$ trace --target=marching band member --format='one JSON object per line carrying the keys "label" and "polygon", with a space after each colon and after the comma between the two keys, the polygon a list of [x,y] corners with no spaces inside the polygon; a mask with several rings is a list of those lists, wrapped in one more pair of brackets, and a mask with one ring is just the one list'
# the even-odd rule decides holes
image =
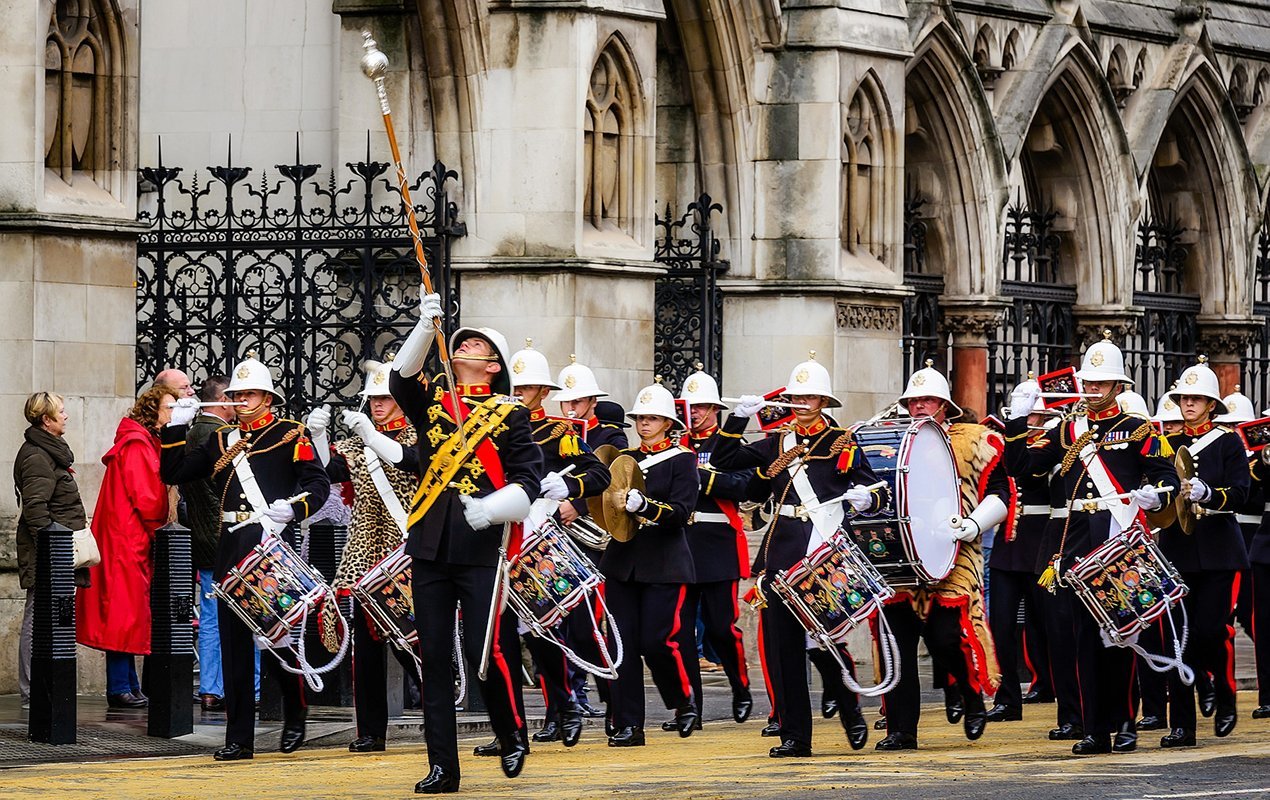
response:
{"label": "marching band member", "polygon": [[[1268,502],[1260,524],[1248,548],[1252,586],[1252,615],[1254,650],[1256,665],[1258,693],[1258,706],[1252,713],[1252,719],[1270,719],[1270,502]],[[1252,462],[1254,483],[1263,494],[1270,494],[1265,490],[1270,481],[1270,448],[1262,448]],[[1263,409],[1262,416],[1270,416],[1270,409]]]}
{"label": "marching band member", "polygon": [[[408,514],[407,554],[411,556],[415,614],[422,650],[422,687],[429,774],[414,787],[417,793],[457,792],[460,780],[451,655],[457,604],[467,620],[464,650],[472,674],[477,674],[486,653],[481,631],[489,618],[505,525],[522,521],[529,512],[530,498],[539,496],[542,453],[533,440],[529,411],[509,395],[507,347],[503,335],[489,328],[458,328],[449,339],[454,386],[442,375],[429,380],[421,375],[442,314],[439,295],[429,293],[421,299],[421,318],[395,358],[389,379],[392,396],[422,432],[415,446],[422,477]],[[487,674],[480,686],[501,751],[500,765],[508,778],[520,773],[529,750],[513,694],[519,671],[519,658],[511,665],[500,647],[499,620],[494,619]]]}
{"label": "marching band member", "polygon": [[[1179,432],[1183,425],[1183,418],[1179,408],[1172,398],[1171,391],[1162,395],[1158,401],[1156,414],[1150,420],[1158,425],[1165,434]],[[1172,388],[1176,389],[1176,383]]]}
{"label": "marching band member", "polygon": [[[328,406],[313,410],[305,420],[317,453],[332,483],[352,482],[354,495],[347,540],[331,586],[344,595],[375,565],[402,544],[406,531],[406,511],[418,485],[418,464],[414,461],[417,432],[389,392],[389,363],[367,361],[364,387],[360,393],[369,409],[369,417],[359,411],[343,411],[342,419],[353,435],[329,445],[327,437],[332,415]],[[414,660],[382,638],[358,600],[352,600],[352,652],[354,701],[357,736],[349,746],[351,752],[384,751],[388,723],[386,655],[390,649],[408,673],[418,673]]]}
{"label": "marching band member", "polygon": [[914,373],[898,402],[913,418],[930,417],[944,427],[951,443],[959,478],[962,519],[950,534],[961,542],[952,571],[932,586],[899,589],[883,608],[900,648],[900,681],[886,697],[888,735],[876,745],[878,750],[916,749],[920,708],[920,688],[916,663],[918,638],[923,640],[934,661],[954,679],[964,712],[961,720],[966,737],[973,741],[981,737],[987,722],[982,692],[998,683],[1000,676],[983,606],[983,562],[981,544],[983,532],[1001,524],[996,541],[1009,544],[1014,538],[1013,519],[1007,519],[1014,491],[1001,463],[1004,446],[999,435],[982,425],[953,422],[963,412],[951,399],[947,379],[927,362],[927,367]]}
{"label": "marching band member", "polygon": [[[1195,531],[1187,535],[1176,522],[1160,532],[1159,542],[1162,553],[1179,571],[1189,590],[1183,601],[1189,622],[1190,634],[1182,658],[1197,676],[1206,672],[1213,676],[1216,695],[1215,735],[1222,738],[1233,732],[1237,717],[1235,701],[1233,605],[1238,593],[1239,574],[1249,566],[1245,545],[1234,512],[1247,498],[1251,477],[1243,442],[1235,430],[1213,423],[1214,410],[1226,412],[1217,377],[1201,355],[1199,364],[1186,368],[1171,396],[1185,418],[1183,431],[1165,436],[1174,451],[1185,445],[1193,458],[1196,474],[1179,488],[1196,510]],[[1196,745],[1195,691],[1173,671],[1169,673],[1169,733],[1161,738],[1162,748]]]}
{"label": "marching band member", "polygon": [[699,608],[704,625],[704,637],[717,654],[732,691],[732,715],[737,724],[747,720],[753,706],[742,634],[736,623],[739,616],[738,581],[750,576],[746,533],[736,504],[745,499],[750,475],[745,471],[720,471],[711,464],[711,454],[717,446],[719,409],[724,408],[715,379],[703,371],[699,370],[686,378],[679,397],[688,403],[690,428],[679,444],[696,452],[700,490],[696,506],[686,531],[695,569],[695,581],[688,586],[682,624],[685,659],[699,716],[704,713],[700,663],[696,656],[696,626]]}
{"label": "marching band member", "polygon": [[[1246,550],[1251,553],[1253,539],[1259,527],[1264,510],[1265,496],[1261,482],[1256,477],[1255,470],[1245,502],[1236,511],[1235,516],[1241,530]],[[1234,391],[1222,399],[1229,412],[1215,417],[1215,422],[1236,427],[1241,423],[1250,422],[1258,418],[1251,400],[1242,393],[1238,384]],[[1245,570],[1240,576],[1238,597],[1236,603],[1235,617],[1247,635],[1252,636],[1253,584],[1250,570]],[[1247,450],[1250,467],[1255,467],[1256,453]]]}
{"label": "marching band member", "polygon": [[[1034,676],[1032,692],[1053,698],[1054,679],[1051,673],[1049,649],[1041,609],[1046,592],[1037,585],[1035,568],[1051,513],[1049,475],[1036,478],[1029,476],[1016,479],[1018,490],[1015,532],[999,531],[995,538],[988,564],[991,589],[988,598],[990,627],[1002,678],[991,709],[987,713],[987,721],[994,722],[1021,720],[1024,697],[1017,680],[1018,670],[1017,658],[1021,637],[1028,668]],[[1062,414],[1048,408],[1038,399],[1027,419],[1033,440],[1046,430],[1046,424]],[[1021,605],[1025,611],[1025,623],[1020,625],[1018,618]]]}
{"label": "marching band member", "polygon": [[625,645],[625,655],[612,689],[610,710],[613,732],[608,742],[613,747],[644,746],[645,708],[643,665],[645,661],[666,708],[675,710],[675,725],[680,737],[690,736],[699,720],[680,642],[680,626],[688,583],[694,580],[693,562],[683,529],[697,502],[698,480],[695,455],[668,436],[676,421],[674,399],[660,383],[642,389],[628,416],[634,421],[641,444],[623,452],[635,459],[644,477],[645,490],[628,489],[625,508],[639,520],[639,527],[631,541],[613,540],[605,550],[600,566],[606,579],[606,601]]}
{"label": "marching band member", "polygon": [[[1057,426],[1030,443],[1026,419],[1040,391],[1025,383],[1011,393],[1011,418],[1006,423],[1006,458],[1012,475],[1041,476],[1058,464],[1069,514],[1059,547],[1060,563],[1047,568],[1043,581],[1062,574],[1076,560],[1140,519],[1140,509],[1155,510],[1170,501],[1178,477],[1168,457],[1172,452],[1148,421],[1123,413],[1115,399],[1124,385],[1133,382],[1124,372],[1123,354],[1109,339],[1088,347],[1076,374],[1087,394],[1086,409],[1069,415]],[[1073,746],[1073,754],[1085,755],[1135,750],[1137,733],[1132,714],[1133,651],[1103,645],[1098,624],[1081,605],[1074,591],[1061,588],[1057,597],[1068,606],[1074,624],[1077,673],[1081,693],[1083,738]],[[1132,501],[1102,498],[1130,492]]]}
{"label": "marching band member", "polygon": [[[160,473],[165,484],[174,485],[210,478],[221,501],[222,523],[213,576],[218,582],[259,544],[266,528],[279,535],[289,523],[302,521],[325,503],[331,486],[302,424],[275,416],[272,406],[283,403],[267,367],[250,354],[235,367],[227,393],[233,402],[246,404],[236,409],[238,425],[220,427],[201,447],[186,451],[187,427],[199,410],[197,404],[182,400],[173,410],[172,421],[161,432],[162,447]],[[255,686],[256,658],[252,632],[222,600],[218,612],[227,717],[225,746],[212,754],[217,761],[252,759],[254,754]],[[302,676],[286,672],[273,657],[261,660],[282,686],[284,722],[279,750],[289,754],[304,744],[306,712]],[[229,528],[256,516],[262,520],[233,531]],[[289,504],[286,499],[306,491],[308,497]]]}
{"label": "marching band member", "polygon": [[[861,511],[877,509],[881,501],[879,490],[865,488],[878,482],[851,433],[828,422],[824,411],[842,406],[832,393],[830,375],[815,359],[795,365],[786,388],[787,400],[796,405],[793,424],[778,434],[747,445],[741,439],[750,419],[763,407],[764,399],[753,395],[742,396],[720,432],[710,462],[720,470],[752,470],[750,500],[771,496],[777,507],[752,567],[757,575],[788,569],[842,528],[850,531],[841,503],[809,511],[803,509],[845,494],[850,506]],[[769,602],[760,612],[761,650],[773,697],[781,744],[769,750],[770,757],[810,757],[812,730],[809,689],[806,678],[807,634],[785,603]],[[867,739],[868,729],[854,692],[825,688],[838,693],[840,718],[853,749],[860,749]]]}

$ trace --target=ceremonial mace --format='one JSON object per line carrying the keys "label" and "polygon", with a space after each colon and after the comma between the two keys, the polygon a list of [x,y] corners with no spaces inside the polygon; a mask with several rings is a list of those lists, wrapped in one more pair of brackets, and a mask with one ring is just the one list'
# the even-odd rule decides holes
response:
{"label": "ceremonial mace", "polygon": [[[391,110],[385,86],[385,77],[389,63],[388,57],[378,49],[377,44],[368,30],[363,32],[363,45],[365,52],[359,64],[365,76],[374,82],[380,103],[384,125],[396,172],[401,201],[404,207],[425,292],[434,293],[429,267],[408,185],[407,176],[400,153],[391,116]],[[434,321],[438,354],[441,361],[456,419],[459,434],[466,450],[467,439],[460,415],[460,404],[450,356],[441,319],[437,317]]]}

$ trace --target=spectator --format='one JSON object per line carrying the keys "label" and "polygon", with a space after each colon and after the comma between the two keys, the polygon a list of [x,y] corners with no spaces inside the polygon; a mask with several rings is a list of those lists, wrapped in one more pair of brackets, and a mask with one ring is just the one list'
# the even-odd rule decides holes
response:
{"label": "spectator", "polygon": [[[199,662],[199,700],[204,711],[224,711],[224,695],[216,599],[213,593],[213,568],[221,527],[220,499],[209,480],[201,480],[181,486],[187,509],[188,522],[192,535],[192,551],[194,566],[198,570],[200,614],[197,646]],[[231,406],[205,406],[188,429],[187,448],[191,450],[201,447],[214,431],[232,422],[236,416]],[[207,378],[201,386],[197,395],[200,402],[228,402],[225,391],[230,379],[220,375]]]}
{"label": "spectator", "polygon": [[103,562],[90,570],[93,586],[77,596],[77,639],[81,644],[106,651],[108,705],[113,708],[139,708],[149,704],[138,682],[134,654],[149,655],[151,633],[150,588],[153,570],[151,543],[154,531],[168,520],[169,494],[159,476],[160,447],[157,430],[169,421],[179,390],[158,383],[143,392],[117,429],[114,446],[101,458],[106,467],[92,525]]}
{"label": "spectator", "polygon": [[161,384],[171,387],[175,390],[178,398],[194,397],[195,393],[190,378],[182,371],[178,369],[165,369],[157,375],[153,385],[157,386]]}
{"label": "spectator", "polygon": [[[25,401],[24,414],[29,426],[14,461],[14,485],[18,496],[19,512],[16,535],[16,546],[20,587],[26,591],[20,637],[18,675],[20,697],[23,707],[30,706],[30,670],[35,590],[36,532],[54,522],[74,530],[87,528],[86,516],[72,468],[74,456],[64,437],[68,422],[63,397],[47,392],[36,392]],[[88,570],[82,569],[75,573],[77,586],[88,586]]]}

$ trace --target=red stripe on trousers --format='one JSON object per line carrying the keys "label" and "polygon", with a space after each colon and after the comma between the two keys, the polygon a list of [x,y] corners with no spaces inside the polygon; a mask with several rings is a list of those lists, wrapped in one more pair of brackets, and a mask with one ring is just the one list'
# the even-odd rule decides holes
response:
{"label": "red stripe on trousers", "polygon": [[738,592],[738,583],[733,581],[731,595],[732,601],[732,620],[730,628],[734,635],[738,662],[739,679],[745,688],[749,689],[748,669],[744,649],[742,633],[736,625],[740,612],[737,596]]}
{"label": "red stripe on trousers", "polygon": [[762,617],[760,613],[758,619],[757,628],[758,653],[760,661],[760,667],[764,682],[764,687],[769,700],[769,705],[772,714],[775,714],[776,705],[774,696],[772,691],[770,678],[768,673]]}
{"label": "red stripe on trousers", "polygon": [[691,683],[678,644],[677,638],[681,628],[680,624],[683,606],[686,596],[686,585],[681,585],[673,617],[674,622],[665,644],[671,652],[677,667],[684,696],[690,700],[694,700]]}
{"label": "red stripe on trousers", "polygon": [[1234,640],[1236,632],[1233,623],[1233,614],[1240,590],[1242,576],[1240,572],[1235,572],[1233,580],[1229,606],[1225,618],[1226,637],[1225,644],[1227,659],[1227,671],[1224,677],[1233,696],[1237,689],[1235,677],[1235,657]]}
{"label": "red stripe on trousers", "polygon": [[520,711],[515,700],[514,688],[509,667],[503,656],[499,643],[499,632],[501,625],[501,616],[495,612],[495,617],[491,651],[492,661],[502,675],[507,694],[508,702],[512,712],[513,720],[517,729],[523,728],[524,724],[520,715]]}

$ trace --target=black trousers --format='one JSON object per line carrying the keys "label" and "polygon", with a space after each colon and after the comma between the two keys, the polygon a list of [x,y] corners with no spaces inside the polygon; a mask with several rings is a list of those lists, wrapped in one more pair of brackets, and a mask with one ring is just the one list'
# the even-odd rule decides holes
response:
{"label": "black trousers", "polygon": [[1133,651],[1126,648],[1104,646],[1097,623],[1072,590],[1060,589],[1057,597],[1073,620],[1076,669],[1081,706],[1082,725],[1086,734],[1101,735],[1113,733],[1134,718],[1134,700],[1132,690],[1135,678],[1136,665]]}
{"label": "black trousers", "polygon": [[967,712],[983,708],[982,696],[971,688],[968,662],[961,646],[962,635],[960,610],[933,604],[925,621],[920,617],[908,602],[895,602],[884,606],[884,613],[898,644],[900,655],[900,681],[886,696],[887,733],[903,733],[916,736],[920,717],[921,693],[917,664],[917,646],[919,639],[924,641],[934,663],[955,680]]}
{"label": "black trousers", "polygon": [[417,667],[412,657],[398,649],[380,635],[375,629],[358,601],[353,600],[352,628],[353,642],[350,654],[352,670],[356,726],[358,736],[386,737],[388,719],[387,702],[387,658],[389,650],[408,673],[417,675]]}
{"label": "black trousers", "polygon": [[1071,616],[1071,606],[1041,587],[1037,586],[1034,608],[1038,611],[1049,647],[1047,665],[1057,703],[1057,724],[1082,726],[1080,694],[1076,671],[1075,649],[1072,645],[1074,638],[1074,622]]}
{"label": "black trousers", "polygon": [[[225,738],[226,744],[238,744],[249,749],[254,749],[255,696],[255,648],[253,634],[224,601],[219,601],[218,615],[227,722]],[[262,651],[260,658],[263,670],[279,683],[283,702],[284,725],[296,724],[303,720],[307,708],[302,676],[287,672],[272,653]],[[298,664],[290,650],[278,650],[292,667]]]}
{"label": "black trousers", "polygon": [[1270,705],[1270,565],[1254,563],[1251,567],[1253,602],[1253,635],[1256,661],[1258,694],[1258,705]]}
{"label": "black trousers", "polygon": [[[1135,654],[1137,678],[1137,698],[1143,716],[1153,716],[1163,720],[1168,720],[1168,695],[1169,679],[1166,674],[1153,670],[1142,657]],[[1147,652],[1156,653],[1172,654],[1171,635],[1168,629],[1167,619],[1159,618],[1140,634],[1138,642]],[[1179,613],[1175,612],[1175,618],[1179,627],[1181,622]],[[1169,643],[1166,647],[1166,635]]]}
{"label": "black trousers", "polygon": [[[421,641],[422,673],[421,686],[428,758],[430,766],[440,766],[455,776],[459,776],[454,685],[455,676],[452,658],[456,606],[462,605],[464,625],[463,648],[469,680],[477,680],[496,567],[451,565],[416,558],[412,560],[412,578],[416,623]],[[519,686],[518,657],[503,652],[505,620],[501,617],[497,623],[487,677],[480,685],[494,733],[501,740],[507,740],[523,727],[514,695]]]}
{"label": "black trousers", "polygon": [[[1238,592],[1239,571],[1205,571],[1182,574],[1189,591],[1183,601],[1189,624],[1189,637],[1183,656],[1184,661],[1198,675],[1202,672],[1211,673],[1218,708],[1233,709],[1235,701],[1233,611]],[[1183,684],[1175,669],[1168,673],[1169,699],[1169,723],[1171,728],[1182,728],[1193,731],[1196,727],[1196,707],[1194,687]],[[1166,653],[1172,653],[1172,637],[1166,622],[1165,632]],[[1181,616],[1174,610],[1174,618],[1180,630]]]}
{"label": "black trousers", "polygon": [[[1036,576],[1030,572],[990,569],[989,623],[1002,676],[1001,684],[994,699],[994,703],[1018,707],[1022,702],[1022,693],[1018,679],[1018,654],[1020,650],[1020,638],[1027,666],[1032,676],[1032,688],[1045,693],[1053,691],[1044,627],[1037,606],[1040,601],[1038,591],[1045,591],[1036,585]],[[1025,624],[1020,628],[1018,618],[1020,606],[1025,607]]]}
{"label": "black trousers", "polygon": [[739,616],[736,581],[722,581],[702,584],[688,584],[682,611],[680,646],[699,713],[703,713],[703,694],[696,638],[698,611],[704,624],[704,639],[709,642],[719,659],[734,695],[745,693],[749,687],[748,670],[742,634],[736,623]]}
{"label": "black trousers", "polygon": [[616,728],[643,727],[645,723],[644,664],[646,663],[666,709],[678,709],[692,703],[692,689],[685,666],[686,657],[680,646],[680,622],[687,588],[681,584],[642,584],[609,579],[606,584],[606,599],[623,642],[624,656],[610,699],[610,716]]}
{"label": "black trousers", "polygon": [[[566,705],[574,701],[574,693],[569,683],[568,673],[569,663],[562,649],[556,645],[527,631],[522,638],[531,655],[546,699],[546,717],[548,721],[556,719],[561,709]],[[564,636],[565,632],[562,623],[556,630],[556,636]],[[586,615],[585,608],[580,608],[572,613]]]}

